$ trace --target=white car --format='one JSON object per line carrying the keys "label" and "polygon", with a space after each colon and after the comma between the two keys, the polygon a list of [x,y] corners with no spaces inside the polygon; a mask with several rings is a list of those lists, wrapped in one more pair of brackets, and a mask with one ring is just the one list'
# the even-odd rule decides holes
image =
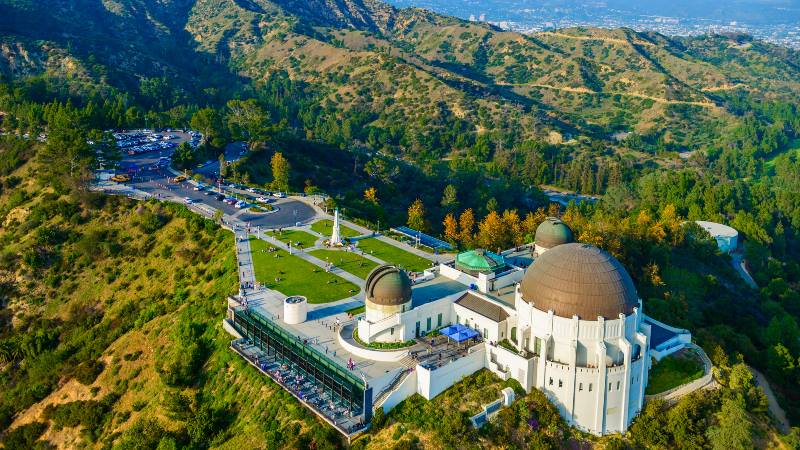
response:
{"label": "white car", "polygon": [[286,198],[286,194],[282,192],[276,192],[272,194],[274,195],[273,196],[277,198]]}
{"label": "white car", "polygon": [[184,203],[188,205],[191,204],[195,203],[195,200],[192,199],[188,197],[185,197],[184,199]]}
{"label": "white car", "polygon": [[201,191],[205,188],[201,185],[195,185],[193,188],[194,191]]}
{"label": "white car", "polygon": [[236,209],[241,209],[245,207],[246,205],[246,203],[245,202],[240,200],[234,205]]}
{"label": "white car", "polygon": [[255,190],[257,189],[250,187],[252,188],[247,188],[247,192],[254,193],[258,192]]}
{"label": "white car", "polygon": [[256,201],[260,203],[268,203],[269,201],[269,199],[265,197],[262,196],[257,198]]}

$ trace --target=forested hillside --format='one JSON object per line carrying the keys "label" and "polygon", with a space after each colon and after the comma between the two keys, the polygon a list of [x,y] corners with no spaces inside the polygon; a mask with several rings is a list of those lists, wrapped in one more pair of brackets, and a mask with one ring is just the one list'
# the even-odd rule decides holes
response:
{"label": "forested hillside", "polygon": [[[95,196],[85,190],[98,156],[114,159],[107,129],[144,127],[187,127],[201,131],[206,139],[197,150],[183,149],[177,159],[183,168],[218,156],[227,142],[247,141],[251,152],[231,168],[230,178],[259,185],[271,183],[270,158],[279,150],[289,159],[291,190],[324,191],[352,217],[371,225],[413,224],[464,248],[503,248],[525,242],[546,214],[559,214],[582,240],[609,250],[629,268],[649,314],[690,329],[719,369],[720,389],[687,398],[674,407],[652,402],[627,436],[597,440],[568,429],[534,393],[480,434],[468,427],[465,412],[415,400],[405,403],[357,445],[379,448],[564,447],[586,442],[609,448],[797,448],[798,430],[783,436],[775,429],[746,365],[765,372],[794,425],[800,418],[800,264],[800,154],[798,140],[799,53],[740,36],[678,38],[621,30],[572,29],[526,36],[416,10],[398,10],[377,1],[221,0],[0,0],[0,242],[0,423],[6,448],[31,448],[37,436],[59,447],[190,448],[267,446],[304,448],[342,445],[337,436],[227,351],[228,339],[217,325],[224,312],[223,300],[236,286],[230,235],[179,207]],[[729,223],[741,232],[745,258],[760,288],[749,289],[704,234],[681,223],[701,219]],[[602,195],[597,204],[547,209],[542,185]]]}

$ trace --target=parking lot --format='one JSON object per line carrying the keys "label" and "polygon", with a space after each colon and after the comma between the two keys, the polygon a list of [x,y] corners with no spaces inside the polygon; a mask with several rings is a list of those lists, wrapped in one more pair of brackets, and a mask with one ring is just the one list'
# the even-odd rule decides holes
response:
{"label": "parking lot", "polygon": [[[249,206],[262,204],[255,200],[265,195],[249,193],[243,190],[223,187],[223,192],[227,197],[235,193],[237,197],[247,200],[248,206],[244,208],[238,208],[217,199],[218,187],[208,185],[201,191],[195,191],[193,182],[174,182],[175,174],[166,167],[158,166],[159,158],[171,155],[171,149],[158,152],[151,152],[133,155],[123,155],[122,166],[135,168],[132,172],[133,180],[128,184],[132,187],[150,194],[159,199],[181,202],[188,198],[197,203],[201,203],[222,211],[225,216],[232,217],[244,222],[248,222],[253,226],[259,226],[267,228],[276,228],[292,226],[299,222],[305,222],[315,217],[316,213],[313,207],[302,201],[289,198],[279,198],[268,196],[274,211],[263,213],[249,211]],[[231,149],[231,158],[240,153],[241,146]],[[213,164],[209,164],[204,171],[211,175],[215,168]]]}

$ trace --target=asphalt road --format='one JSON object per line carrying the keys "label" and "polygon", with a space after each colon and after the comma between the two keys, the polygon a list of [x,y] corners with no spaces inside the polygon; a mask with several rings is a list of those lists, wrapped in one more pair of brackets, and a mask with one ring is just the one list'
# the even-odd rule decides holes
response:
{"label": "asphalt road", "polygon": [[[243,209],[237,209],[232,205],[216,200],[215,195],[206,195],[206,191],[193,191],[194,185],[188,182],[176,183],[167,180],[175,176],[166,169],[151,169],[161,156],[171,156],[172,150],[165,151],[123,156],[123,164],[136,164],[138,171],[130,186],[162,199],[181,202],[187,197],[197,202],[222,210],[225,215],[243,222],[248,222],[254,227],[276,228],[292,226],[299,222],[305,222],[315,217],[316,213],[313,207],[302,201],[290,198],[274,199],[270,204],[277,210],[269,213],[256,213]],[[226,148],[226,159],[230,161],[240,157],[243,149],[241,144],[233,143]],[[207,176],[211,176],[218,172],[220,162],[214,161],[207,165],[195,170]],[[248,203],[257,204],[255,200],[258,196],[239,190],[234,190],[239,198],[244,198]],[[226,188],[225,192],[227,196],[232,192]]]}

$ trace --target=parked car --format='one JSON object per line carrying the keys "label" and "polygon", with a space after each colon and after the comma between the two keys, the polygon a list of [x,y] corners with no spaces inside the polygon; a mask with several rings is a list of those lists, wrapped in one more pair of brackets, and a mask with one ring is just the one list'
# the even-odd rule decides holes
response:
{"label": "parked car", "polygon": [[262,196],[257,198],[256,201],[260,203],[268,203],[269,201],[269,199],[265,197]]}
{"label": "parked car", "polygon": [[218,194],[215,196],[216,200],[220,201],[224,201],[225,200],[225,196],[222,194]]}
{"label": "parked car", "polygon": [[182,182],[186,180],[188,178],[184,175],[179,175],[173,180],[176,182]]}
{"label": "parked car", "polygon": [[199,185],[195,185],[193,188],[194,191],[200,191],[204,190],[204,186],[198,184]]}
{"label": "parked car", "polygon": [[120,183],[130,182],[131,178],[129,175],[126,174],[118,174],[111,177],[111,180]]}
{"label": "parked car", "polygon": [[251,187],[247,189],[248,192],[253,193],[257,193],[257,190],[254,188]]}
{"label": "parked car", "polygon": [[188,204],[192,204],[196,201],[188,197],[185,197],[184,199],[184,203],[188,205]]}
{"label": "parked car", "polygon": [[246,206],[246,202],[245,202],[241,200],[239,201],[237,201],[234,206],[238,209],[244,208]]}
{"label": "parked car", "polygon": [[286,198],[286,194],[282,192],[276,192],[272,194],[274,195],[273,196],[277,198]]}

